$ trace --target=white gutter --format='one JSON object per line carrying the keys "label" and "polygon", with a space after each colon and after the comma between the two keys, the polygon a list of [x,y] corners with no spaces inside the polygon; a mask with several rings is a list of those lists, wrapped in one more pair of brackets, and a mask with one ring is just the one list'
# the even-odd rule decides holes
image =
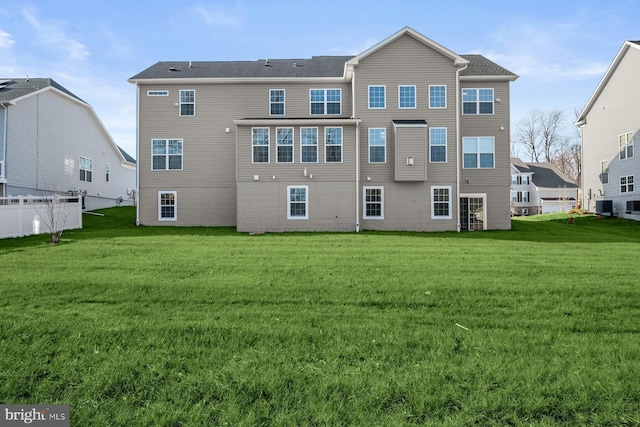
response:
{"label": "white gutter", "polygon": [[460,212],[460,178],[461,158],[460,153],[462,149],[462,141],[460,135],[460,121],[461,113],[460,96],[461,98],[460,89],[460,72],[466,69],[469,65],[465,64],[464,67],[456,69],[456,146],[456,195],[457,201],[456,205],[458,209],[457,220],[457,231],[461,233]]}
{"label": "white gutter", "polygon": [[136,148],[136,191],[135,195],[136,213],[136,225],[140,225],[140,213],[139,215],[140,208],[139,193],[140,195],[139,186],[140,160],[140,145],[139,141],[140,125],[139,126],[140,118],[140,86],[136,84]]}
{"label": "white gutter", "polygon": [[[2,177],[6,180],[6,160],[7,152],[6,154],[7,142],[7,137],[8,115],[8,109],[7,104],[1,103],[5,110],[4,118],[3,143],[3,152]],[[1,195],[2,197],[6,197],[6,186],[7,185],[3,186],[3,191]]]}
{"label": "white gutter", "polygon": [[[357,234],[360,230],[359,217],[360,214],[359,205],[360,198],[359,197],[360,181],[359,177],[360,171],[360,131],[359,126],[360,120],[356,121],[355,150],[355,157],[356,155],[355,164],[355,231]],[[355,73],[355,65],[353,68],[351,81],[352,91],[352,113],[351,117],[355,120],[356,110],[355,81],[356,78]]]}

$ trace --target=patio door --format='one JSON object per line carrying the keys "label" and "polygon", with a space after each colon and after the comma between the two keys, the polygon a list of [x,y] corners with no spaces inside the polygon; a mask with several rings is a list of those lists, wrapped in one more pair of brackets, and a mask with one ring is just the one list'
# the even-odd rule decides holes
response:
{"label": "patio door", "polygon": [[486,211],[485,207],[486,203],[486,194],[477,194],[469,195],[461,194],[460,203],[460,218],[461,230],[466,231],[474,231],[486,229]]}

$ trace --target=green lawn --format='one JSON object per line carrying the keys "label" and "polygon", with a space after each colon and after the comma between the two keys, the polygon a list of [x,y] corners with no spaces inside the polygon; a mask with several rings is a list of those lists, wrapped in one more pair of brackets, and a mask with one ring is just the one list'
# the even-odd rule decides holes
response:
{"label": "green lawn", "polygon": [[640,425],[640,278],[637,255],[640,251],[640,222],[579,215],[571,226],[566,214],[514,219],[513,230],[463,233],[286,233],[249,236],[227,228],[135,227],[132,208],[105,209],[105,217],[84,215],[84,229],[65,233],[60,246],[47,245],[48,235],[0,241],[0,403],[69,403],[72,426],[233,426],[588,425]]}

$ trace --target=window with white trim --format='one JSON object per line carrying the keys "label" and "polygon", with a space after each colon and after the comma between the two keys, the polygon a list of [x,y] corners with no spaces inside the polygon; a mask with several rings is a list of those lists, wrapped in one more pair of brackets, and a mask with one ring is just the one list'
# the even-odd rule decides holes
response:
{"label": "window with white trim", "polygon": [[365,186],[363,189],[363,219],[384,219],[384,187],[379,187]]}
{"label": "window with white trim", "polygon": [[285,89],[270,89],[270,115],[275,116],[280,116],[285,115]]}
{"label": "window with white trim", "polygon": [[376,86],[370,85],[368,88],[368,103],[369,109],[386,109],[386,95],[385,97],[386,87],[384,86]]}
{"label": "window with white trim", "polygon": [[91,158],[80,156],[79,159],[79,177],[80,181],[87,182],[92,182],[93,161]]}
{"label": "window with white trim", "polygon": [[623,193],[634,192],[634,175],[630,175],[628,176],[621,176],[620,179],[620,192]]}
{"label": "window with white trim", "polygon": [[179,95],[179,116],[195,116],[195,90],[180,90]]}
{"label": "window with white trim", "polygon": [[429,108],[434,109],[446,108],[446,85],[429,85]]}
{"label": "window with white trim", "polygon": [[386,128],[369,128],[369,163],[386,163]]}
{"label": "window with white trim", "polygon": [[287,219],[308,219],[308,186],[304,185],[305,186],[287,186]]}
{"label": "window with white trim", "polygon": [[447,128],[443,127],[433,127],[429,129],[430,162],[434,163],[439,162],[447,162]]}
{"label": "window with white trim", "polygon": [[462,89],[462,94],[463,110],[462,114],[467,115],[489,115],[493,114],[494,91],[493,88],[471,89],[464,88],[466,89]]}
{"label": "window with white trim", "polygon": [[341,114],[341,89],[310,89],[310,115],[337,115]]}
{"label": "window with white trim", "polygon": [[622,160],[634,157],[633,156],[633,132],[628,132],[619,136],[619,150],[620,148],[619,157]]}
{"label": "window with white trim", "polygon": [[318,128],[300,128],[300,158],[301,163],[318,163]]}
{"label": "window with white trim", "polygon": [[105,163],[105,180],[106,182],[110,182],[110,165],[109,163]]}
{"label": "window with white trim", "polygon": [[269,163],[270,139],[270,128],[252,128],[252,163]]}
{"label": "window with white trim", "polygon": [[342,163],[342,127],[325,127],[325,163]]}
{"label": "window with white trim", "polygon": [[177,191],[158,191],[158,221],[173,221],[177,220]]}
{"label": "window with white trim", "polygon": [[152,170],[182,170],[183,144],[182,139],[152,139]]}
{"label": "window with white trim", "polygon": [[431,186],[431,219],[451,219],[452,217],[451,186]]}
{"label": "window with white trim", "polygon": [[293,134],[293,128],[276,128],[276,136],[277,152],[276,163],[293,163],[293,151],[294,147]]}
{"label": "window with white trim", "polygon": [[416,109],[416,85],[402,85],[398,87],[398,97],[399,103],[398,107],[401,109]]}
{"label": "window with white trim", "polygon": [[463,137],[463,168],[469,169],[474,168],[494,168],[494,145],[495,147],[494,137]]}
{"label": "window with white trim", "polygon": [[605,160],[601,161],[601,170],[600,179],[602,184],[608,184],[609,182],[609,160]]}

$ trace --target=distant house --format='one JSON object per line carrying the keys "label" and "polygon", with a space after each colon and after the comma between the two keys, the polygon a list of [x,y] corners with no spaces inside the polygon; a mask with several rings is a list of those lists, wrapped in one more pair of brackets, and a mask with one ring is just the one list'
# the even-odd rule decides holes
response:
{"label": "distant house", "polygon": [[530,215],[557,212],[565,212],[575,207],[578,197],[579,187],[574,183],[554,165],[550,163],[525,163],[518,158],[511,158],[511,207],[513,215]]}
{"label": "distant house", "polygon": [[90,105],[50,78],[1,78],[0,83],[0,196],[32,195],[37,196],[54,191],[67,195],[83,195],[83,206],[88,210],[119,205],[125,203],[132,203],[136,185],[135,160],[115,143]]}
{"label": "distant house", "polygon": [[636,153],[635,144],[640,142],[639,132],[640,128],[640,41],[625,41],[578,118],[577,122],[582,131],[583,206],[590,211],[632,219],[640,220],[640,189],[635,185],[640,176],[640,156]]}
{"label": "distant house", "polygon": [[357,56],[314,56],[309,59],[267,59],[248,61],[158,62],[128,80],[137,87],[138,110],[139,224],[152,225],[203,226],[236,226],[239,231],[319,231],[404,230],[426,231],[507,229],[511,226],[508,194],[510,137],[510,85],[518,76],[480,55],[458,55],[407,26]]}

